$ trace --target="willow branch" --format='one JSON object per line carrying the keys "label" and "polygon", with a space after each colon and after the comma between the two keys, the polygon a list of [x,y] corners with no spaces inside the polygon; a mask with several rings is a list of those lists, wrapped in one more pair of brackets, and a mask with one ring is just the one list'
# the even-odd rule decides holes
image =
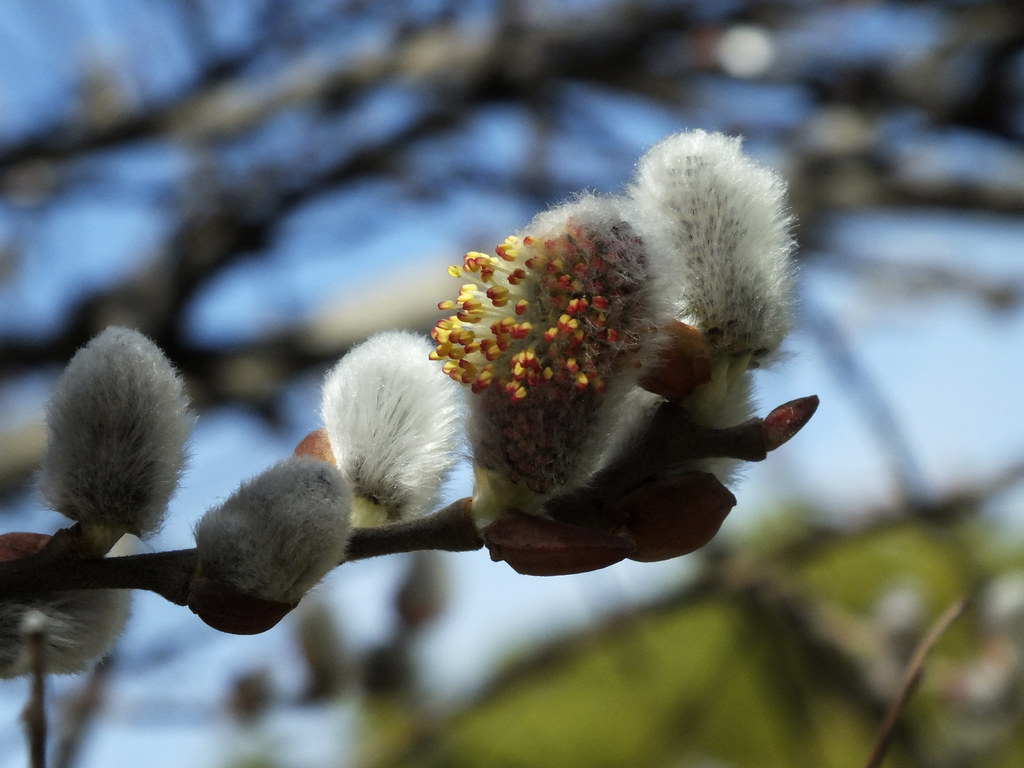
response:
{"label": "willow branch", "polygon": [[[153,592],[178,605],[186,605],[190,581],[197,564],[196,549],[189,549],[98,559],[82,559],[75,552],[76,527],[57,532],[46,547],[37,554],[17,560],[0,562],[0,598],[36,595],[66,589],[139,589]],[[468,499],[462,499],[430,516],[382,527],[356,529],[350,539],[346,560],[358,560],[388,554],[430,549],[458,552],[479,549],[483,544],[468,514]]]}
{"label": "willow branch", "polygon": [[[197,568],[197,552],[191,549],[92,559],[80,556],[78,542],[78,525],[57,532],[40,552],[24,558],[0,562],[0,600],[74,589],[138,589],[153,592],[173,603],[184,606],[188,601],[189,586]],[[729,429],[709,429],[695,425],[681,408],[665,404],[656,423],[664,425],[653,431],[650,439],[664,444],[658,466],[620,463],[597,475],[591,485],[558,498],[559,511],[575,510],[575,514],[582,517],[600,507],[600,496],[614,485],[623,490],[642,481],[647,476],[671,469],[690,459],[727,456],[757,461],[784,442],[809,419],[817,404],[817,397],[797,399],[774,410],[764,419],[755,419]],[[378,556],[424,550],[460,552],[481,549],[483,541],[470,512],[470,498],[457,501],[429,516],[382,526],[354,529],[344,561],[359,560]]]}
{"label": "willow branch", "polygon": [[46,768],[47,719],[45,702],[46,676],[44,655],[45,647],[46,619],[40,612],[30,612],[26,617],[22,631],[26,637],[28,651],[30,658],[31,694],[23,714],[28,742],[31,768]]}

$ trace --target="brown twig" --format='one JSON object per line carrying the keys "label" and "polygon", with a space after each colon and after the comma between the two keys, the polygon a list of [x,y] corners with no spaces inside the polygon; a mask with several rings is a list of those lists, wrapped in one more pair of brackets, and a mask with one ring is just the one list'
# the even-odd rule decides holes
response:
{"label": "brown twig", "polygon": [[43,614],[34,610],[27,613],[23,620],[23,631],[30,660],[31,693],[23,714],[29,748],[31,768],[46,768],[46,750],[47,728],[45,705],[45,642],[46,620]]}
{"label": "brown twig", "polygon": [[[169,601],[182,606],[188,602],[189,587],[197,565],[196,549],[190,549],[97,559],[80,556],[78,525],[57,532],[43,549],[34,555],[0,563],[0,598],[37,594],[69,589],[141,589],[157,593]],[[599,496],[607,496],[607,484],[627,490],[652,472],[669,469],[695,458],[729,456],[758,462],[811,418],[818,399],[802,398],[773,410],[766,420],[754,419],[729,429],[709,429],[692,423],[684,410],[666,403],[657,423],[666,422],[662,431],[652,432],[652,440],[665,449],[646,452],[663,458],[658,467],[646,462],[635,466],[626,460],[599,474],[592,485],[559,498],[559,512],[584,517],[600,503]],[[389,525],[355,530],[349,543],[345,561],[420,550],[469,551],[480,549],[484,543],[469,512],[470,499],[462,499],[429,516]]]}
{"label": "brown twig", "polygon": [[920,682],[922,678],[926,659],[933,647],[956,619],[961,615],[970,603],[970,598],[964,598],[950,606],[931,627],[914,652],[909,663],[898,694],[885,717],[873,750],[865,768],[878,768],[886,756],[896,724]]}
{"label": "brown twig", "polygon": [[[0,597],[6,598],[24,595],[36,595],[65,589],[140,589],[153,592],[178,605],[186,605],[191,577],[196,570],[197,554],[195,549],[189,549],[97,559],[83,559],[76,554],[73,545],[75,526],[54,535],[49,544],[36,554],[16,560],[0,562]],[[469,499],[462,499],[427,517],[381,527],[356,529],[350,539],[346,560],[358,560],[382,555],[421,550],[468,551],[479,549],[483,544],[467,512]]]}

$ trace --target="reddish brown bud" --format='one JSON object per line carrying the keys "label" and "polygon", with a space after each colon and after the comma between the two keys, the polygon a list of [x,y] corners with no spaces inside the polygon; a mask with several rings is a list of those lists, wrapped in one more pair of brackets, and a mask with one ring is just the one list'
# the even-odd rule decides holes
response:
{"label": "reddish brown bud", "polygon": [[517,572],[525,575],[544,576],[574,574],[600,569],[625,559],[633,549],[633,542],[622,536],[559,522],[550,519],[513,511],[503,514],[483,530],[483,538],[493,561],[505,560]]}
{"label": "reddish brown bud", "polygon": [[815,396],[808,396],[788,402],[776,408],[767,415],[764,420],[764,428],[767,450],[772,451],[791,439],[811,419],[819,404],[819,398]]}
{"label": "reddish brown bud", "polygon": [[233,634],[257,634],[270,629],[298,604],[263,599],[240,592],[229,584],[218,579],[196,576],[191,580],[187,604],[189,608],[207,624],[217,630]]}
{"label": "reddish brown bud", "polygon": [[632,491],[616,503],[616,510],[624,514],[627,521],[623,530],[636,541],[636,550],[628,556],[634,560],[648,562],[670,559],[690,553],[704,546],[715,536],[737,499],[712,473],[686,472],[645,483]]}
{"label": "reddish brown bud", "polygon": [[11,532],[0,535],[0,561],[8,561],[21,559],[35,554],[44,548],[51,538],[49,534],[26,532]]}
{"label": "reddish brown bud", "polygon": [[711,380],[711,351],[703,335],[698,329],[679,321],[674,321],[663,330],[665,341],[653,369],[640,380],[640,387],[673,401],[679,401],[693,392],[700,385]]}
{"label": "reddish brown bud", "polygon": [[336,461],[333,452],[327,433],[324,429],[318,429],[308,434],[299,442],[294,451],[294,456],[309,456],[323,460],[336,465]]}

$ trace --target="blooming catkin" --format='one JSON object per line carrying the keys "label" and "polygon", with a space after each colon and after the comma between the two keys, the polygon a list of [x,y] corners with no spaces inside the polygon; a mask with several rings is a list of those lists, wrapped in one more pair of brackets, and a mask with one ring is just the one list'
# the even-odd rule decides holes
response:
{"label": "blooming catkin", "polygon": [[39,479],[42,495],[55,510],[81,523],[86,534],[103,553],[125,532],[145,537],[159,529],[168,502],[176,486],[186,459],[185,445],[195,418],[189,410],[183,382],[161,350],[141,333],[125,328],[109,327],[78,351],[56,382],[47,410],[48,441]]}
{"label": "blooming catkin", "polygon": [[244,484],[222,504],[206,513],[197,526],[196,540],[199,574],[230,585],[239,592],[263,599],[294,604],[325,575],[343,560],[350,532],[351,491],[345,478],[335,466],[316,458],[294,457],[281,462]]}
{"label": "blooming catkin", "polygon": [[425,514],[436,505],[442,485],[457,460],[462,428],[462,392],[427,358],[432,348],[428,340],[409,332],[392,331],[376,334],[347,353],[326,376],[322,391],[321,415],[337,465],[353,488],[353,524],[357,526],[374,525]]}
{"label": "blooming catkin", "polygon": [[538,216],[521,234],[505,239],[492,256],[477,252],[467,253],[462,266],[449,269],[453,276],[466,279],[456,300],[439,303],[439,308],[456,313],[438,322],[432,334],[437,344],[433,358],[444,361],[443,371],[470,389],[470,436],[476,468],[473,513],[482,524],[512,507],[531,512],[549,494],[585,483],[601,449],[617,405],[638,377],[656,316],[655,299],[648,285],[644,247],[630,224],[623,219],[616,200],[584,195]]}
{"label": "blooming catkin", "polygon": [[66,674],[81,672],[109,651],[123,629],[129,613],[130,592],[125,590],[72,590],[29,599],[12,598],[0,601],[0,678],[10,678],[28,674],[30,669],[23,624],[26,614],[34,609],[43,616],[43,659],[47,673]]}

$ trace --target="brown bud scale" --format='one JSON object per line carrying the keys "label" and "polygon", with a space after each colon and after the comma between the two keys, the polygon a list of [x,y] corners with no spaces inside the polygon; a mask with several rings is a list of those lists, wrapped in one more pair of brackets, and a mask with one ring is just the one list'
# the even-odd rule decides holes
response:
{"label": "brown bud scale", "polygon": [[664,560],[688,554],[706,545],[717,533],[736,500],[732,493],[711,473],[685,472],[647,482],[630,492],[616,503],[616,509],[626,517],[625,532],[636,541],[636,549],[629,557],[634,560],[648,562]]}
{"label": "brown bud scale", "polygon": [[698,329],[679,321],[675,321],[664,328],[665,346],[660,350],[655,366],[640,380],[640,386],[671,401],[681,401],[698,387],[711,380],[711,351],[703,335]]}
{"label": "brown bud scale", "polygon": [[326,430],[322,429],[318,429],[311,432],[300,441],[293,452],[295,456],[309,456],[323,460],[336,465],[336,460]]}
{"label": "brown bud scale", "polygon": [[512,511],[502,515],[483,530],[483,538],[493,561],[505,560],[517,572],[525,575],[544,576],[574,574],[600,569],[624,560],[633,549],[633,542],[625,537],[607,532],[584,528],[533,515]]}
{"label": "brown bud scale", "polygon": [[35,554],[44,548],[51,538],[49,534],[26,532],[11,532],[0,535],[0,561],[18,560]]}
{"label": "brown bud scale", "polygon": [[258,634],[270,629],[297,605],[259,598],[239,591],[229,584],[220,580],[197,575],[191,580],[187,604],[189,608],[207,624],[217,630],[233,634]]}

